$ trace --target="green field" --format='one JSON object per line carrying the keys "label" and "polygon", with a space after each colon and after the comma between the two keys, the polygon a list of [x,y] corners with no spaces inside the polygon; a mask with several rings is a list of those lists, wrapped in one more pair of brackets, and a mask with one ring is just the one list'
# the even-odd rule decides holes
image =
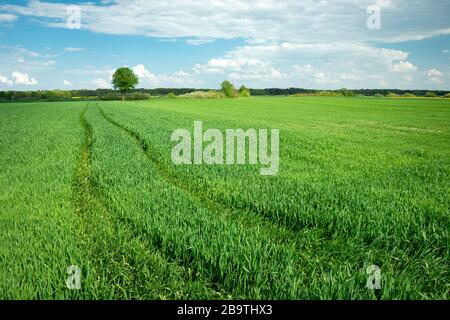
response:
{"label": "green field", "polygon": [[[0,299],[377,299],[450,299],[449,239],[450,217],[450,99],[396,99],[293,97],[258,98],[207,100],[179,99],[155,99],[133,102],[49,102],[0,104],[0,189]],[[171,133],[178,128],[192,129],[195,120],[202,120],[204,128],[255,128],[280,129],[280,170],[277,176],[262,176],[255,165],[173,165],[171,159]],[[81,290],[66,289],[67,269],[72,264],[82,269]],[[381,269],[381,290],[368,290],[366,267],[377,264]]]}

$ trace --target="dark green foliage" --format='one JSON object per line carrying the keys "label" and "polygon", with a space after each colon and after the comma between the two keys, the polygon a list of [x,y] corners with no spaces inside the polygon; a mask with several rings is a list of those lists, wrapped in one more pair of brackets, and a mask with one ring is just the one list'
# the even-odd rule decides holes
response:
{"label": "dark green foliage", "polygon": [[346,97],[355,96],[355,93],[353,91],[349,90],[346,88],[342,88],[338,90],[337,91],[338,94]]}
{"label": "dark green foliage", "polygon": [[224,94],[227,98],[234,98],[238,96],[238,94],[234,86],[230,81],[226,80],[224,81],[223,81],[221,85],[221,89]]}
{"label": "dark green foliage", "polygon": [[121,93],[125,93],[136,87],[139,81],[138,78],[131,69],[126,67],[122,67],[122,68],[117,69],[113,75],[112,82],[114,88],[120,90]]}
{"label": "dark green foliage", "polygon": [[[132,92],[134,93],[129,93],[125,94],[125,99],[128,100],[147,100],[151,98],[150,94],[146,93],[138,92]],[[123,100],[124,95],[112,92],[98,97],[100,98],[98,99],[105,101]]]}
{"label": "dark green foliage", "polygon": [[117,100],[121,100],[123,99],[123,95],[117,94],[119,93],[111,92],[106,94],[105,94],[98,97],[100,100],[109,101]]}
{"label": "dark green foliage", "polygon": [[432,98],[437,97],[437,94],[433,92],[427,92],[425,95],[425,97],[434,97]]}
{"label": "dark green foliage", "polygon": [[249,89],[243,85],[242,85],[239,90],[239,95],[242,97],[250,97],[251,95],[251,93]]}
{"label": "dark green foliage", "polygon": [[[0,91],[0,102],[35,100],[47,100],[50,90],[41,90],[37,91]],[[299,95],[299,96],[316,95],[323,95],[324,91],[296,88],[281,89],[279,88],[271,88],[267,89],[249,89],[251,95],[256,96]],[[64,90],[65,95],[64,99],[92,99],[109,100],[104,97],[113,97],[109,94],[114,94],[114,90],[110,89],[98,89],[94,90]],[[384,89],[360,89],[351,91],[354,95],[377,96],[385,96],[389,93],[394,93],[400,95],[410,94],[419,97],[424,97],[428,91],[420,90],[406,90]],[[165,96],[172,92],[177,96],[197,91],[209,92],[209,89],[179,88],[167,88],[145,89],[140,88],[138,89],[130,89],[130,93],[136,92],[147,93],[154,97]],[[433,91],[438,97],[443,97],[450,93],[447,91]],[[329,96],[334,96],[341,95],[334,91],[327,91]],[[63,98],[61,95],[58,100]]]}
{"label": "dark green foliage", "polygon": [[148,93],[137,92],[133,92],[126,95],[126,99],[129,100],[149,100],[151,97],[152,96]]}

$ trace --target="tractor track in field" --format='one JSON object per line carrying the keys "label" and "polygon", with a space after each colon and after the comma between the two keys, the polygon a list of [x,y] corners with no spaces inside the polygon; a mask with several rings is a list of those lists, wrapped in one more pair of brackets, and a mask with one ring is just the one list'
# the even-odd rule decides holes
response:
{"label": "tractor track in field", "polygon": [[[92,127],[84,116],[90,105],[88,103],[80,115],[80,123],[84,132],[84,138],[79,159],[72,186],[73,190],[73,204],[80,223],[77,229],[80,245],[89,258],[93,270],[89,271],[91,278],[101,282],[96,284],[104,288],[107,299],[119,298],[123,299],[138,298],[156,298],[147,295],[149,290],[148,285],[153,285],[149,276],[151,270],[159,275],[160,297],[180,299],[189,297],[185,295],[174,295],[173,293],[191,284],[194,288],[200,284],[210,293],[215,292],[211,285],[202,279],[184,278],[183,268],[174,262],[169,262],[165,257],[155,250],[145,238],[136,234],[130,225],[108,202],[97,188],[91,170],[91,159],[94,140]],[[163,282],[165,277],[172,279],[174,273],[180,274],[185,284],[180,288],[167,288],[167,283]],[[79,266],[85,269],[87,266]],[[194,295],[198,294],[194,291]]]}
{"label": "tractor track in field", "polygon": [[[283,246],[291,246],[298,253],[297,260],[295,264],[300,270],[303,266],[303,263],[309,261],[317,254],[316,249],[320,250],[322,246],[332,238],[332,235],[326,234],[321,228],[318,233],[302,233],[298,232],[303,228],[293,227],[279,222],[274,219],[250,209],[243,209],[227,205],[213,200],[199,191],[193,190],[184,182],[168,171],[164,165],[152,154],[148,143],[136,132],[119,123],[110,117],[96,104],[97,107],[103,117],[110,123],[130,136],[138,146],[156,170],[156,172],[172,186],[194,199],[199,206],[212,211],[240,224],[245,228],[253,228],[255,227],[264,229],[268,239],[276,245]],[[340,257],[336,256],[335,259],[343,259],[341,263],[345,263],[345,257]],[[340,240],[335,238],[333,242],[335,246]],[[314,244],[310,243],[314,237]]]}
{"label": "tractor track in field", "polygon": [[[146,157],[156,169],[157,173],[171,185],[194,199],[198,205],[217,213],[227,218],[239,223],[245,228],[252,228],[256,226],[265,230],[268,238],[276,244],[282,246],[292,246],[298,254],[297,267],[302,268],[304,261],[308,261],[317,254],[317,250],[321,250],[325,242],[329,243],[333,236],[327,233],[322,229],[318,229],[317,232],[310,232],[307,226],[302,228],[297,226],[291,226],[286,223],[277,221],[274,218],[255,210],[249,209],[243,209],[218,202],[198,191],[191,188],[184,182],[168,171],[164,165],[152,154],[148,144],[138,133],[117,122],[106,114],[97,104],[97,107],[104,118],[112,124],[129,135],[140,148]],[[334,238],[332,246],[336,246],[340,240]],[[306,233],[300,232],[306,229]],[[343,263],[345,263],[345,257],[343,257]],[[343,242],[342,245],[347,245]]]}
{"label": "tractor track in field", "polygon": [[[249,208],[245,209],[232,206],[228,206],[222,203],[215,201],[201,192],[192,189],[184,182],[169,172],[166,168],[151,152],[148,144],[138,133],[119,123],[106,114],[101,107],[96,104],[97,108],[105,119],[113,125],[127,133],[141,149],[145,156],[153,165],[161,177],[165,179],[168,183],[176,188],[181,190],[191,197],[197,200],[198,204],[206,208],[220,213],[235,217],[246,226],[252,227],[256,224],[265,228],[272,237],[273,240],[278,240],[285,243],[292,243],[292,241],[297,235],[294,233],[300,230],[286,225],[267,216]],[[250,215],[245,214],[250,213]]]}
{"label": "tractor track in field", "polygon": [[[301,231],[309,228],[312,226],[297,223],[291,220],[283,220],[277,219],[277,213],[272,211],[266,211],[259,209],[251,202],[245,207],[236,206],[225,203],[215,198],[209,196],[198,190],[193,189],[185,182],[169,171],[164,164],[160,162],[157,158],[151,151],[148,144],[138,133],[114,120],[108,115],[95,103],[103,117],[108,121],[131,136],[142,150],[149,161],[153,164],[160,175],[172,185],[182,190],[197,200],[207,208],[221,212],[226,212],[237,217],[242,221],[245,217],[246,225],[254,225],[256,220],[260,224],[266,228],[276,230],[275,234],[283,233],[291,239]],[[324,238],[328,240],[333,237],[331,232],[321,229],[320,232]],[[247,217],[249,213],[252,217]]]}

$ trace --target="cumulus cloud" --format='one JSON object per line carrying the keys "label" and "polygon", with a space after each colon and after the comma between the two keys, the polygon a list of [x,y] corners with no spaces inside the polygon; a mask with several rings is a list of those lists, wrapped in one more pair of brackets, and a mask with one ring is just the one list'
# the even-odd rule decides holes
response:
{"label": "cumulus cloud", "polygon": [[156,75],[155,75],[145,68],[145,66],[141,64],[139,64],[135,66],[134,65],[133,70],[134,72],[138,78],[143,79],[152,83],[158,83],[159,81]]}
{"label": "cumulus cloud", "polygon": [[7,77],[0,74],[0,85],[5,85],[9,86],[13,85],[13,81],[9,80]]}
{"label": "cumulus cloud", "polygon": [[[56,62],[53,58],[54,56],[47,53],[36,52],[20,46],[16,46],[0,45],[0,73],[4,75],[9,75],[14,71],[20,71],[20,73],[29,74],[33,74],[36,81],[36,75],[41,79],[49,74],[49,71],[55,70]],[[28,85],[34,84],[33,78],[29,78],[28,81],[22,79],[23,77],[19,76],[19,82],[29,83]],[[10,78],[14,81],[14,78]]]}
{"label": "cumulus cloud", "polygon": [[0,23],[10,23],[15,21],[19,18],[14,14],[8,14],[0,13]]}
{"label": "cumulus cloud", "polygon": [[14,84],[19,85],[34,85],[38,84],[37,80],[35,78],[31,78],[27,73],[23,73],[18,71],[14,71],[12,74],[12,76],[14,80]]}
{"label": "cumulus cloud", "polygon": [[195,78],[192,73],[181,70],[174,72],[170,74],[157,74],[153,73],[149,70],[142,64],[138,64],[132,68],[133,72],[137,75],[140,81],[140,86],[148,86],[153,87],[157,86],[178,87],[190,87],[195,86],[201,84],[200,80]]}
{"label": "cumulus cloud", "polygon": [[73,86],[73,83],[67,80],[63,80],[63,84],[66,86]]}
{"label": "cumulus cloud", "polygon": [[[450,33],[447,22],[450,5],[449,1],[416,1],[412,3],[406,0],[345,0],[337,1],[325,0],[321,1],[311,0],[255,0],[251,2],[244,0],[222,1],[198,0],[199,1],[117,0],[97,4],[89,2],[79,3],[82,13],[82,28],[98,33],[122,35],[141,35],[168,39],[172,38],[187,39],[190,44],[197,44],[215,39],[230,39],[237,38],[256,39],[268,41],[292,41],[313,42],[319,39],[323,41],[345,40],[366,41],[387,41],[391,42],[422,39]],[[14,14],[34,17],[51,27],[66,28],[66,4],[43,1],[30,1],[25,5],[5,4],[0,6],[0,10]],[[376,32],[366,29],[367,12],[366,7],[374,4],[380,6],[382,13],[382,28]]]}
{"label": "cumulus cloud", "polygon": [[314,70],[314,68],[311,64],[307,63],[309,64],[301,65],[294,65],[293,69],[296,73],[301,74],[307,75],[311,74]]}
{"label": "cumulus cloud", "polygon": [[198,64],[193,67],[194,73],[216,78],[216,83],[225,77],[257,87],[271,85],[276,80],[279,86],[302,86],[324,88],[338,88],[342,86],[353,87],[360,87],[361,83],[374,87],[385,87],[390,84],[397,86],[402,84],[406,85],[412,78],[405,78],[402,74],[415,72],[418,68],[407,60],[410,53],[400,50],[378,48],[368,45],[348,42],[336,43],[315,43],[309,44],[285,42],[280,44],[252,45],[242,46],[228,52],[222,57],[211,58],[206,64]]}
{"label": "cumulus cloud", "polygon": [[231,53],[227,57],[221,58],[212,58],[206,65],[195,64],[194,70],[197,74],[201,73],[210,74],[228,75],[230,79],[242,81],[249,80],[254,80],[271,79],[275,80],[283,77],[283,73],[273,67],[270,62],[265,62],[257,58],[246,58]]}
{"label": "cumulus cloud", "polygon": [[394,72],[399,73],[412,72],[417,71],[417,67],[412,64],[412,63],[405,61],[399,61],[398,63],[394,63],[391,67],[391,70]]}
{"label": "cumulus cloud", "polygon": [[[225,78],[252,86],[294,86],[335,88],[343,86],[350,87],[400,87],[423,86],[429,80],[416,80],[419,67],[408,61],[409,53],[402,50],[383,49],[381,43],[420,40],[450,33],[447,16],[450,9],[450,1],[364,0],[317,1],[313,0],[257,0],[250,2],[243,0],[221,1],[200,0],[196,1],[181,0],[177,1],[106,0],[99,4],[87,1],[78,3],[82,12],[82,29],[97,33],[120,35],[138,35],[158,38],[165,41],[183,41],[191,45],[198,45],[221,39],[241,39],[247,44],[198,64],[184,67],[185,70],[166,74],[157,74],[143,64],[136,64],[133,68],[143,85],[150,86],[186,86],[206,83],[215,87]],[[0,5],[0,10],[10,15],[30,17],[50,27],[66,28],[67,4],[62,2],[30,1],[22,5],[6,0],[9,4]],[[72,70],[83,76],[104,86],[113,73],[109,70],[94,67],[89,70]],[[382,9],[382,30],[367,30],[367,6],[376,4]],[[442,83],[444,76],[427,76],[434,83]],[[83,48],[67,47],[65,51],[74,52]],[[45,61],[40,61],[40,67],[46,68]]]}
{"label": "cumulus cloud", "polygon": [[319,73],[315,73],[314,76],[313,81],[317,83],[318,84],[328,84],[339,83],[339,81],[335,79],[333,79],[329,76],[322,72],[317,72]]}
{"label": "cumulus cloud", "polygon": [[436,69],[429,69],[427,73],[428,78],[433,82],[437,83],[441,83],[442,81],[443,73],[440,71]]}
{"label": "cumulus cloud", "polygon": [[355,81],[360,80],[362,79],[360,75],[358,75],[350,73],[340,73],[339,75],[338,73],[338,79],[346,81],[346,80]]}

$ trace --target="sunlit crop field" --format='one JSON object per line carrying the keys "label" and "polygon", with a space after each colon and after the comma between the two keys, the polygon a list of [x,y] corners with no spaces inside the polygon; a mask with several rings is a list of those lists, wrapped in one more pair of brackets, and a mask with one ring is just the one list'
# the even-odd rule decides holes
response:
{"label": "sunlit crop field", "polygon": [[[293,97],[261,98],[204,100],[160,98],[137,102],[53,102],[0,104],[0,299],[380,299],[449,299],[450,157],[450,99],[396,99]],[[280,129],[280,167],[276,176],[263,176],[256,165],[173,165],[171,133],[178,128],[192,129],[196,120],[203,121],[204,128]],[[381,268],[381,290],[367,289],[367,268],[372,265]],[[72,265],[81,268],[81,290],[67,288],[67,268]]]}

